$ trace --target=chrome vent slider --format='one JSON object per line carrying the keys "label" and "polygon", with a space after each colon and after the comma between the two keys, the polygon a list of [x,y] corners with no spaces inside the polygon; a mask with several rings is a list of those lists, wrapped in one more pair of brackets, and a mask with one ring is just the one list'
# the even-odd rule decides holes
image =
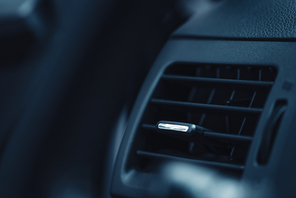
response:
{"label": "chrome vent slider", "polygon": [[249,144],[252,140],[252,138],[247,136],[238,135],[230,134],[226,134],[219,132],[215,132],[209,129],[194,124],[188,123],[169,121],[159,121],[156,125],[156,131],[159,133],[166,134],[164,135],[179,137],[186,140],[190,142],[197,142],[208,143],[214,145],[229,144]]}
{"label": "chrome vent slider", "polygon": [[222,146],[226,144],[223,142],[208,138],[204,136],[205,132],[210,132],[211,130],[205,128],[194,124],[188,123],[169,121],[159,121],[156,126],[156,130],[157,132],[165,135],[174,137],[185,140],[185,141],[197,143],[205,143],[213,145]]}
{"label": "chrome vent slider", "polygon": [[209,131],[211,131],[210,130],[194,124],[188,123],[179,122],[169,121],[159,121],[156,126],[157,130],[159,133],[163,133],[175,135],[185,135],[190,136],[197,133],[203,134],[201,133],[206,130]]}

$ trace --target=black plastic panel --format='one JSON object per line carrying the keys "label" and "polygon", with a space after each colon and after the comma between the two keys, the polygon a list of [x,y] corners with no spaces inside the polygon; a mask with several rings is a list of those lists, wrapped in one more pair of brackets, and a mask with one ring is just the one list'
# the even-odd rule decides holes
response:
{"label": "black plastic panel", "polygon": [[[289,175],[286,171],[284,175],[277,168],[279,165],[284,166],[279,159],[284,157],[285,153],[282,149],[284,144],[289,151],[296,150],[296,144],[285,145],[287,139],[287,135],[294,132],[292,121],[295,110],[294,99],[296,96],[295,84],[296,69],[295,65],[296,61],[295,53],[296,47],[296,43],[280,42],[248,41],[231,41],[209,40],[179,39],[175,39],[168,42],[155,62],[141,90],[132,112],[117,159],[116,165],[114,170],[113,181],[111,188],[111,194],[115,197],[144,197],[149,187],[150,183],[154,181],[154,175],[148,172],[146,173],[140,172],[133,168],[134,161],[127,161],[129,155],[137,152],[132,146],[136,131],[140,125],[143,113],[162,74],[168,66],[175,62],[179,62],[216,64],[251,65],[255,67],[259,65],[269,65],[277,68],[278,75],[267,99],[255,132],[255,135],[251,145],[248,158],[245,165],[245,169],[242,180],[250,183],[252,188],[259,189],[264,185],[264,180],[272,180],[278,187],[278,194],[282,193],[283,185],[275,181],[275,178],[283,178]],[[278,130],[276,139],[274,141],[273,151],[270,155],[269,161],[266,166],[261,166],[257,164],[257,155],[260,145],[263,132],[271,114],[271,110],[275,103],[279,99],[287,101],[287,109],[281,121],[281,126]],[[141,155],[151,156],[152,154],[139,151]],[[258,188],[258,180],[260,184]]]}
{"label": "black plastic panel", "polygon": [[200,13],[193,17],[172,35],[178,37],[182,36],[204,38],[215,38],[236,40],[240,39],[245,40],[296,40],[295,17],[296,12],[295,9],[295,1],[291,0],[227,0],[219,6],[200,14]]}

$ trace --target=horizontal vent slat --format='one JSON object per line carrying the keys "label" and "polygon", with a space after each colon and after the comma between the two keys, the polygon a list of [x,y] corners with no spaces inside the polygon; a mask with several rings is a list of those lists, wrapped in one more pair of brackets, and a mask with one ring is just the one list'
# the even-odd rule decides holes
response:
{"label": "horizontal vent slat", "polygon": [[160,154],[149,152],[138,150],[137,153],[137,155],[150,158],[158,159],[171,160],[182,161],[190,163],[194,163],[200,165],[214,166],[215,167],[226,168],[239,170],[243,170],[245,167],[242,165],[237,165],[225,163],[218,162],[214,162],[201,160],[190,159],[179,157],[162,154]]}
{"label": "horizontal vent slat", "polygon": [[[203,134],[203,136],[207,138],[211,138],[216,140],[228,143],[240,144],[240,143],[244,144],[245,143],[249,143],[252,141],[252,137],[239,135],[227,134],[222,133],[218,132],[214,132],[204,131]],[[151,124],[143,124],[142,127],[143,129],[148,130],[154,131],[156,130],[156,126]]]}
{"label": "horizontal vent slat", "polygon": [[204,87],[208,86],[212,86],[218,88],[223,88],[227,87],[232,88],[246,89],[256,90],[260,90],[272,87],[273,83],[274,82],[268,81],[262,81],[242,80],[226,79],[216,78],[196,77],[181,76],[175,75],[163,75],[162,78],[163,79],[171,82],[178,83],[186,84],[191,86],[193,85],[197,86],[200,85]]}
{"label": "horizontal vent slat", "polygon": [[244,107],[228,106],[224,105],[204,104],[200,103],[184,102],[167,100],[157,99],[151,99],[151,103],[165,107],[173,108],[177,110],[194,111],[199,111],[203,113],[218,114],[224,115],[228,115],[244,117],[252,117],[260,115],[262,113],[263,109],[259,108],[248,108]]}
{"label": "horizontal vent slat", "polygon": [[229,143],[250,143],[252,141],[252,137],[244,136],[234,135],[230,134],[226,134],[215,132],[209,132],[205,131],[204,133],[203,131],[203,135],[208,138],[217,139],[215,140],[223,141]]}

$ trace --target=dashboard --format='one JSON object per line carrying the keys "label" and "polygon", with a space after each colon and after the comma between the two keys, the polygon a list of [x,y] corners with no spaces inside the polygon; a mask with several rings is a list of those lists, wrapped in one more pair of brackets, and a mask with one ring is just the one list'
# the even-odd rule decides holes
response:
{"label": "dashboard", "polygon": [[1,93],[0,146],[0,197],[101,197],[105,198],[196,197],[222,198],[227,197],[295,197],[295,189],[295,115],[296,37],[295,24],[296,2],[289,0],[173,0],[128,1],[112,0],[63,1],[53,0],[24,0],[12,1],[0,0],[0,89]]}

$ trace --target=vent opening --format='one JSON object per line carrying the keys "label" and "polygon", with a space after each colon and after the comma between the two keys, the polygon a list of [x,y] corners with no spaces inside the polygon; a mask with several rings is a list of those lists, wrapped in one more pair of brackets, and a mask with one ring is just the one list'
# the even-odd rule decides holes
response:
{"label": "vent opening", "polygon": [[[260,116],[263,110],[264,105],[276,76],[276,71],[274,67],[260,66],[225,65],[190,64],[179,63],[169,66],[162,76],[148,104],[136,135],[133,147],[133,166],[140,171],[150,171],[155,168],[160,161],[167,160],[177,160],[218,168],[218,170],[232,174],[239,177],[243,172],[250,144]],[[203,132],[203,137],[198,141],[189,138],[185,139],[180,137],[157,133],[156,124],[162,120],[195,124],[210,130]]]}

